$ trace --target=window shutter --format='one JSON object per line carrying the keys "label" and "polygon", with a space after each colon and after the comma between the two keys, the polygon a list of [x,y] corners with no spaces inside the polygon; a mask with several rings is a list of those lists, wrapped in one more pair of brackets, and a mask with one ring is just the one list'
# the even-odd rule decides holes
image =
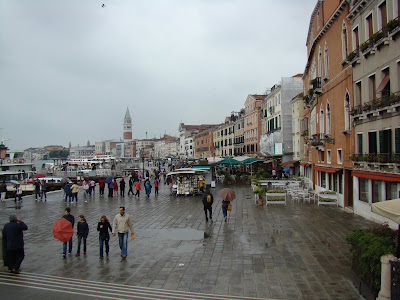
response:
{"label": "window shutter", "polygon": [[362,134],[358,134],[358,154],[363,154],[363,136]]}
{"label": "window shutter", "polygon": [[395,153],[399,154],[400,152],[400,128],[396,128],[395,131]]}
{"label": "window shutter", "polygon": [[379,153],[387,153],[386,149],[385,140],[385,131],[383,130],[381,131],[379,131]]}

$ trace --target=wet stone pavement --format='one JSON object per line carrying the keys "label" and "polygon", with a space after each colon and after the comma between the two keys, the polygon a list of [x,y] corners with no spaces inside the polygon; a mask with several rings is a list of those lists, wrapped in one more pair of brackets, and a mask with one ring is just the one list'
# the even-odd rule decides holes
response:
{"label": "wet stone pavement", "polygon": [[[22,264],[22,272],[32,273],[103,282],[181,291],[275,299],[359,299],[360,297],[350,280],[350,263],[349,248],[344,239],[352,230],[370,227],[373,223],[361,217],[347,213],[335,207],[319,207],[315,204],[290,203],[286,206],[278,205],[260,207],[254,204],[254,197],[249,186],[232,186],[237,195],[228,222],[224,222],[217,192],[222,186],[212,190],[215,197],[213,209],[213,222],[206,222],[200,196],[178,197],[170,196],[168,187],[161,185],[159,195],[148,198],[143,195],[139,198],[130,196],[111,198],[96,195],[84,203],[81,191],[78,204],[71,204],[72,213],[76,218],[81,214],[86,216],[90,229],[87,254],[76,258],[77,239],[75,234],[72,254],[62,259],[62,243],[53,238],[51,228],[55,220],[63,215],[66,205],[62,199],[62,192],[49,193],[47,202],[35,202],[33,196],[25,196],[21,209],[16,209],[13,201],[0,202],[0,227],[6,223],[10,214],[16,213],[30,228],[25,234],[25,259]],[[98,234],[96,228],[99,217],[104,214],[112,221],[120,206],[125,206],[128,214],[132,215],[136,240],[129,240],[127,260],[121,260],[117,237],[111,237],[109,259],[99,260]]]}

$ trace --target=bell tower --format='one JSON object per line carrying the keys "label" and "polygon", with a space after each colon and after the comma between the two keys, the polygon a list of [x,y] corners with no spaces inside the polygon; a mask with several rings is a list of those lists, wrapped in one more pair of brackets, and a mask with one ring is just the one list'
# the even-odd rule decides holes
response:
{"label": "bell tower", "polygon": [[127,108],[126,113],[124,118],[123,129],[123,140],[132,140],[132,122],[129,110],[129,108]]}

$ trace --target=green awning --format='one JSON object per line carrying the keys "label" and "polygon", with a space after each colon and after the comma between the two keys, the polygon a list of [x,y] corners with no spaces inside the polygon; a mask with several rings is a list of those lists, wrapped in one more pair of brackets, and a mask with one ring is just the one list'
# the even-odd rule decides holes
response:
{"label": "green awning", "polygon": [[247,164],[251,164],[257,162],[264,162],[264,160],[256,158],[249,158],[243,161],[242,162],[242,163]]}
{"label": "green awning", "polygon": [[225,158],[217,163],[217,164],[221,165],[219,164],[223,164],[236,165],[240,164],[242,163],[232,158],[228,157],[227,157]]}
{"label": "green awning", "polygon": [[211,169],[211,166],[192,166],[193,169],[204,169],[208,170]]}

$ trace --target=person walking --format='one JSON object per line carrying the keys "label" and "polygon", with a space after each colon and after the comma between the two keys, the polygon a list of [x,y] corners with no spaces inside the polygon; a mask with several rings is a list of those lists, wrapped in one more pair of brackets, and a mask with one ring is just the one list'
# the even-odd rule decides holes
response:
{"label": "person walking", "polygon": [[110,181],[108,184],[109,194],[108,192],[108,197],[113,197],[113,193],[114,185],[113,181]]}
{"label": "person walking", "polygon": [[120,195],[118,193],[118,184],[116,180],[117,179],[114,179],[113,188],[113,193],[114,191],[113,195],[116,196]]}
{"label": "person walking", "polygon": [[20,184],[18,184],[16,185],[15,196],[15,203],[20,202],[22,202],[22,189]]}
{"label": "person walking", "polygon": [[101,178],[98,183],[99,183],[99,193],[100,195],[104,195],[105,183],[105,182],[103,178]]}
{"label": "person walking", "polygon": [[90,187],[87,181],[86,183],[86,180],[83,180],[82,185],[82,186],[84,193],[84,198],[86,203],[87,201],[87,200],[89,193]]}
{"label": "person walking", "polygon": [[[211,192],[207,187],[206,190],[204,194],[203,195],[202,200],[205,214],[206,220],[207,223],[210,218],[211,221],[212,219],[212,212],[213,196]],[[209,212],[209,218],[208,217],[207,212]]]}
{"label": "person walking", "polygon": [[0,185],[0,201],[5,201],[6,197],[7,190],[7,186],[4,180]]}
{"label": "person walking", "polygon": [[7,253],[6,258],[5,264],[12,273],[19,274],[21,264],[25,256],[24,253],[24,248],[23,231],[28,230],[28,226],[23,222],[15,215],[11,215],[9,218],[9,223],[5,224],[3,230],[3,236]]}
{"label": "person walking", "polygon": [[119,210],[119,214],[116,215],[113,221],[112,233],[114,237],[118,233],[119,242],[119,246],[121,250],[121,256],[124,260],[127,256],[127,245],[128,241],[129,229],[131,232],[132,239],[134,235],[132,222],[130,216],[125,213],[125,207],[121,206]]}
{"label": "person walking", "polygon": [[158,191],[159,187],[159,182],[157,178],[154,180],[155,194],[156,195],[160,194],[159,193],[159,189]]}
{"label": "person walking", "polygon": [[90,180],[89,183],[90,191],[89,195],[94,197],[95,195],[95,190],[96,182],[94,180]]}
{"label": "person walking", "polygon": [[78,202],[78,197],[79,187],[75,182],[71,187],[72,198],[72,202],[74,202],[74,198],[76,203]]}
{"label": "person walking", "polygon": [[110,237],[109,232],[112,232],[112,228],[109,222],[109,219],[104,215],[100,217],[100,220],[97,226],[97,231],[99,231],[99,235],[100,255],[99,259],[103,259],[103,254],[104,252],[103,249],[105,243],[105,250],[107,259],[109,255],[109,241]]}
{"label": "person walking", "polygon": [[149,197],[151,193],[151,190],[152,186],[150,182],[150,180],[146,179],[145,183],[144,184],[147,197]]}
{"label": "person walking", "polygon": [[34,184],[35,190],[35,199],[36,203],[38,201],[38,197],[40,197],[41,191],[41,186],[39,180],[37,180],[39,179],[35,180]]}
{"label": "person walking", "polygon": [[136,181],[134,185],[136,190],[135,196],[141,197],[140,196],[140,194],[141,186],[139,181]]}
{"label": "person walking", "polygon": [[68,182],[70,183],[65,184],[64,188],[65,194],[65,201],[67,204],[67,200],[69,197],[69,201],[71,204],[72,197],[72,193],[71,188],[72,182]]}
{"label": "person walking", "polygon": [[[71,254],[72,252],[72,247],[73,243],[72,240],[73,236],[72,235],[70,239],[68,242],[64,242],[63,243],[63,258],[66,258],[67,248],[67,243],[68,243],[68,253]],[[75,219],[73,215],[72,216],[71,211],[69,207],[68,206],[65,210],[65,215],[62,217],[64,218],[71,223],[73,229],[75,223]]]}
{"label": "person walking", "polygon": [[47,194],[46,196],[47,190],[47,184],[45,180],[43,180],[40,182],[41,186],[41,201],[43,201],[43,195],[45,199],[46,202],[47,200]]}
{"label": "person walking", "polygon": [[126,183],[123,177],[120,182],[120,193],[121,197],[124,197],[125,195],[125,189]]}
{"label": "person walking", "polygon": [[85,218],[84,215],[79,215],[78,219],[77,228],[78,246],[76,256],[80,256],[80,252],[81,244],[82,238],[83,240],[83,254],[86,254],[87,246],[86,242],[89,231],[89,227]]}
{"label": "person walking", "polygon": [[134,195],[133,188],[133,184],[134,184],[132,176],[129,178],[128,185],[129,183],[129,190],[127,196],[128,194],[128,197],[131,192],[133,196]]}
{"label": "person walking", "polygon": [[228,206],[230,202],[231,201],[223,200],[222,201],[222,210],[224,218],[224,221],[227,222],[227,216]]}

